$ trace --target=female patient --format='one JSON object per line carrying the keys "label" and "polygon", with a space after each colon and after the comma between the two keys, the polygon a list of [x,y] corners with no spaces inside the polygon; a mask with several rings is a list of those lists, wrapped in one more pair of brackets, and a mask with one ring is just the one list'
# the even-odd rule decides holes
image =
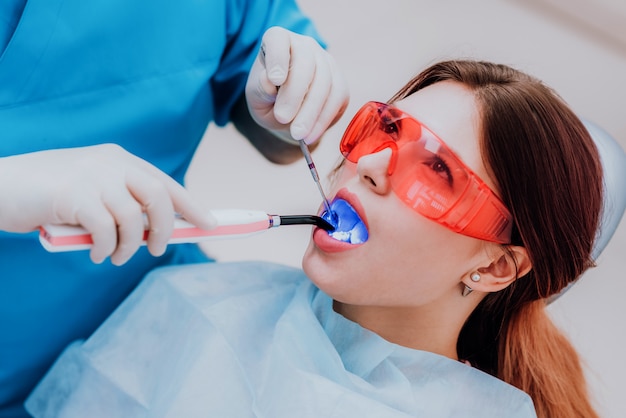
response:
{"label": "female patient", "polygon": [[556,94],[535,79],[505,66],[473,61],[450,61],[433,65],[412,80],[387,103],[367,102],[346,129],[340,148],[345,158],[334,179],[332,207],[336,231],[314,230],[300,270],[263,263],[194,265],[157,270],[87,342],[70,346],[26,404],[34,416],[108,416],[409,417],[593,417],[578,356],[545,314],[546,298],[556,294],[593,265],[591,256],[602,204],[602,170],[594,144],[582,124]]}

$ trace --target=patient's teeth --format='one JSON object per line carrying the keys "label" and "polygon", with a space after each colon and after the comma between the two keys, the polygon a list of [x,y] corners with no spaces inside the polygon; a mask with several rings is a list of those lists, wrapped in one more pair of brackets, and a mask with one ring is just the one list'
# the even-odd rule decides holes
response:
{"label": "patient's teeth", "polygon": [[339,241],[355,244],[361,244],[368,240],[368,232],[362,220],[352,206],[346,201],[342,199],[336,199],[331,204],[331,208],[334,213],[335,218],[325,211],[322,215],[323,218],[337,228],[332,231],[327,231],[331,237]]}

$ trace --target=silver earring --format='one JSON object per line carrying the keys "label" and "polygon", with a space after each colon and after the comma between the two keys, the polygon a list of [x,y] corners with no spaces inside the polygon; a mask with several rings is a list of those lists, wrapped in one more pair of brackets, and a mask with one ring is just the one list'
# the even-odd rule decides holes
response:
{"label": "silver earring", "polygon": [[469,295],[473,290],[472,288],[466,285],[465,285],[463,290],[462,292],[462,296],[465,297]]}
{"label": "silver earring", "polygon": [[479,273],[478,272],[474,272],[470,277],[473,282],[477,282],[480,281],[481,277]]}

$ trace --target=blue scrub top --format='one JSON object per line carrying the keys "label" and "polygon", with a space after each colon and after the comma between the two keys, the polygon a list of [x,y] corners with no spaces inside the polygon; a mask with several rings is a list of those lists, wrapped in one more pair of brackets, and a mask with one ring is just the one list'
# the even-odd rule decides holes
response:
{"label": "blue scrub top", "polygon": [[[154,164],[181,183],[195,150],[209,123],[226,124],[233,104],[243,93],[248,70],[256,56],[261,36],[269,26],[279,25],[296,32],[317,36],[313,25],[299,10],[293,0],[27,0],[2,0],[0,11],[0,126],[0,157],[46,149],[83,146],[113,142]],[[20,404],[64,347],[73,340],[88,336],[128,294],[148,271],[159,265],[207,260],[196,245],[173,245],[163,257],[153,258],[144,247],[125,266],[117,267],[108,262],[98,265],[91,264],[87,252],[50,254],[40,246],[36,233],[12,234],[0,232],[0,416],[7,416],[10,406]]]}

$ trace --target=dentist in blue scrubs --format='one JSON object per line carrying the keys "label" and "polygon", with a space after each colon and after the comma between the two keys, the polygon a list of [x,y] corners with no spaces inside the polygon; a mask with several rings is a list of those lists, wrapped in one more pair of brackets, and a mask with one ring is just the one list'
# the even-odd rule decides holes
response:
{"label": "dentist in blue scrubs", "polygon": [[[208,257],[195,245],[166,246],[176,212],[202,228],[211,228],[214,221],[188,194],[181,182],[209,122],[222,126],[231,121],[267,159],[277,163],[290,163],[302,155],[294,138],[312,144],[341,116],[348,102],[347,85],[330,55],[321,47],[314,26],[292,0],[3,0],[0,4],[0,350],[0,417],[26,417],[22,402],[62,350],[73,340],[87,337],[130,292],[147,272],[158,266],[205,261]],[[90,230],[95,242],[91,252],[47,253],[38,242],[37,227],[45,223],[78,224]],[[140,247],[144,213],[150,221],[149,245]]]}

